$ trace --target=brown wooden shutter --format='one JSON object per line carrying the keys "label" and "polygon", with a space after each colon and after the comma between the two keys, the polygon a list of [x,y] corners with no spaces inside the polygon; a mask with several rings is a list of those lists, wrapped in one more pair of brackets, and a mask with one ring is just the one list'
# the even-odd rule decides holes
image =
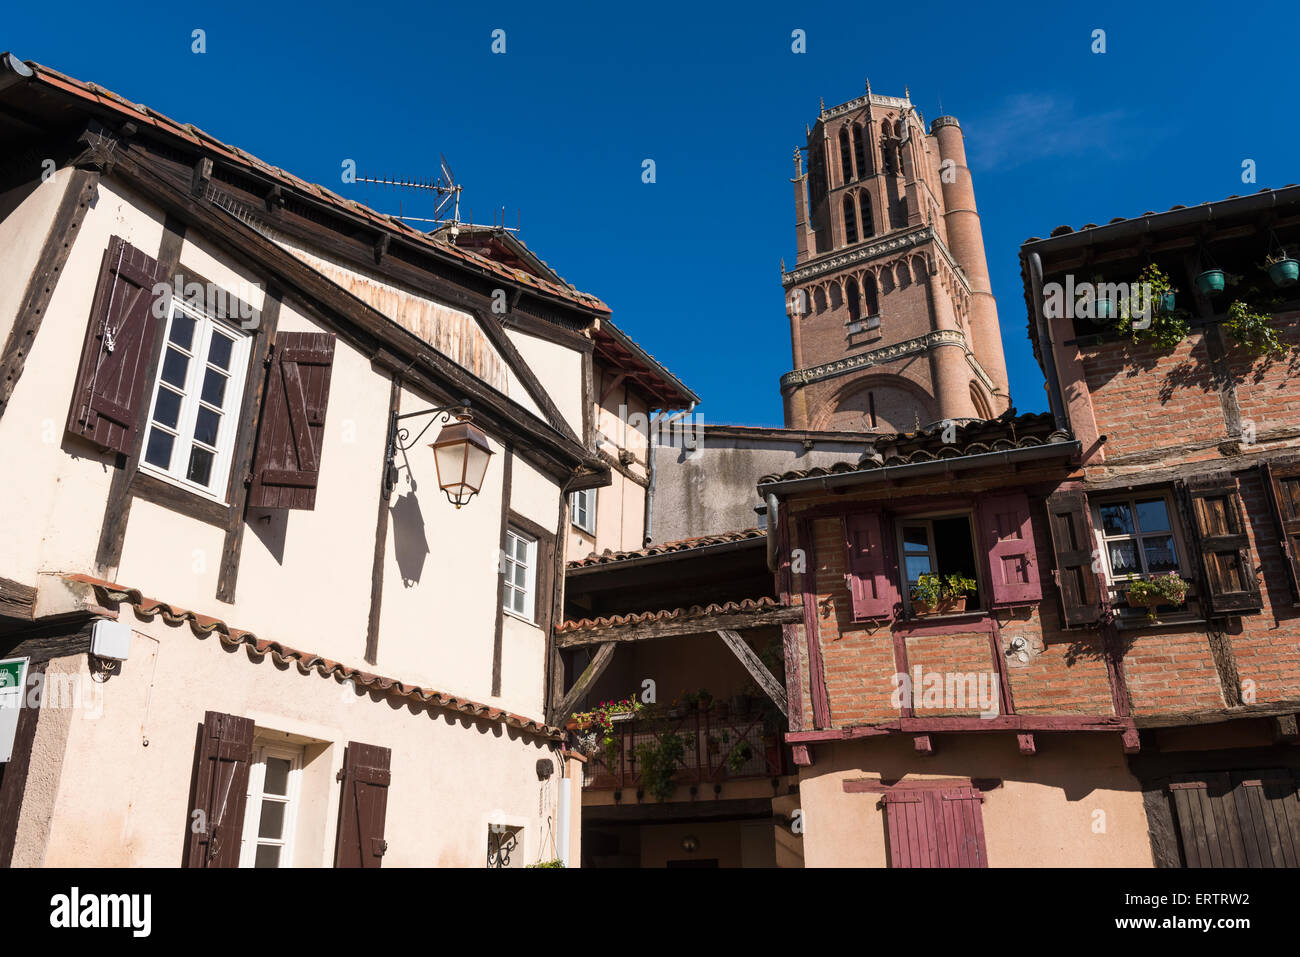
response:
{"label": "brown wooden shutter", "polygon": [[987,551],[991,578],[992,604],[999,607],[1041,600],[1042,595],[1034,540],[1027,496],[1022,492],[1008,494],[981,498],[978,504],[978,514],[985,547]]}
{"label": "brown wooden shutter", "polygon": [[1101,605],[1097,574],[1093,569],[1094,540],[1087,496],[1081,489],[1059,489],[1047,499],[1049,524],[1056,560],[1054,576],[1061,599],[1063,622],[1067,627],[1096,623],[1100,619]]}
{"label": "brown wooden shutter", "polygon": [[884,516],[878,510],[849,514],[844,521],[847,576],[855,620],[874,618],[891,619],[900,600],[898,588],[891,575],[885,536]]}
{"label": "brown wooden shutter", "polygon": [[78,370],[66,429],[87,439],[103,449],[127,454],[131,451],[144,409],[152,392],[146,379],[158,330],[164,320],[153,316],[154,284],[167,280],[158,262],[118,237],[112,237],[104,254]]}
{"label": "brown wooden shutter", "polygon": [[1249,867],[1300,867],[1300,804],[1295,780],[1289,771],[1277,769],[1234,773],[1234,797],[1247,863]]}
{"label": "brown wooden shutter", "polygon": [[1268,492],[1293,599],[1296,603],[1300,603],[1300,464],[1275,465],[1270,463],[1263,463],[1260,468]]}
{"label": "brown wooden shutter", "polygon": [[273,348],[258,435],[248,505],[261,508],[314,509],[336,337],[328,333],[280,332]]}
{"label": "brown wooden shutter", "polygon": [[195,792],[187,817],[187,867],[238,867],[253,746],[254,723],[251,719],[209,711],[205,716],[195,754]]}
{"label": "brown wooden shutter", "polygon": [[1187,867],[1246,867],[1246,858],[1233,798],[1230,775],[1226,772],[1192,775],[1181,775],[1171,779],[1169,789],[1172,795]]}
{"label": "brown wooden shutter", "polygon": [[981,805],[984,796],[970,786],[950,789],[889,791],[883,797],[889,844],[889,867],[900,868],[983,868],[988,866]]}
{"label": "brown wooden shutter", "polygon": [[387,748],[349,742],[345,750],[344,765],[337,775],[342,784],[339,821],[336,840],[335,867],[380,867],[387,845],[384,839],[387,793],[390,781],[391,750]]}
{"label": "brown wooden shutter", "polygon": [[1262,608],[1262,597],[1250,550],[1236,478],[1230,473],[1220,472],[1192,478],[1178,484],[1191,520],[1191,531],[1203,575],[1203,597],[1209,609],[1215,612],[1236,612],[1256,610]]}

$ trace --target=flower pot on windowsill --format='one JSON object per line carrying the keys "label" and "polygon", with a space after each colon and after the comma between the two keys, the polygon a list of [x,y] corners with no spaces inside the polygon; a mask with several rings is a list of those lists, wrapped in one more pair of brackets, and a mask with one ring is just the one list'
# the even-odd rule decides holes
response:
{"label": "flower pot on windowsill", "polygon": [[588,719],[581,720],[569,719],[565,725],[566,730],[573,731],[588,731],[594,724],[594,719]]}
{"label": "flower pot on windowsill", "polygon": [[1146,610],[1148,620],[1153,623],[1160,623],[1157,614],[1157,609],[1163,606],[1171,606],[1177,608],[1185,607],[1186,601],[1178,602],[1162,596],[1152,596],[1144,599],[1135,597],[1126,592],[1126,602],[1129,607],[1136,608],[1142,608]]}
{"label": "flower pot on windowsill", "polygon": [[629,712],[618,713],[609,715],[609,719],[611,724],[631,721],[635,716],[635,712]]}
{"label": "flower pot on windowsill", "polygon": [[917,617],[925,617],[941,615],[960,614],[966,610],[967,596],[943,597],[934,605],[926,604],[914,598],[912,602],[913,611]]}

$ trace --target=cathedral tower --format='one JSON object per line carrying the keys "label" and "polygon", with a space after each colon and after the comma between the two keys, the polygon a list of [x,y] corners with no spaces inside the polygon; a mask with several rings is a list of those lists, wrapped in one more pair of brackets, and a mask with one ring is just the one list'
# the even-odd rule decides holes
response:
{"label": "cathedral tower", "polygon": [[993,418],[1009,408],[1009,394],[995,301],[991,292],[981,229],[960,126],[953,116],[937,117],[926,132],[922,118],[909,99],[871,94],[869,84],[864,96],[821,111],[803,149],[794,151],[797,261],[782,277],[791,332],[793,370],[781,378],[787,428],[894,432],[909,431],[949,419]]}

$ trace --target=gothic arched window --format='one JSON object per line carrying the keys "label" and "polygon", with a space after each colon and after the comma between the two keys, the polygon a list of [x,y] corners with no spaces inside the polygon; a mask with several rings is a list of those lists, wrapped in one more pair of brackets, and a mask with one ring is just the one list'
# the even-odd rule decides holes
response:
{"label": "gothic arched window", "polygon": [[845,239],[846,243],[857,243],[858,237],[856,215],[853,200],[851,196],[845,195],[843,202],[843,209],[845,228]]}
{"label": "gothic arched window", "polygon": [[850,322],[856,323],[861,317],[861,303],[858,285],[854,279],[851,278],[846,281],[845,292]]}
{"label": "gothic arched window", "polygon": [[869,274],[863,278],[863,296],[867,315],[872,316],[877,315],[879,311],[877,287],[874,277]]}
{"label": "gothic arched window", "polygon": [[860,217],[861,231],[864,239],[873,236],[875,232],[870,195],[864,188],[858,192],[858,198],[860,209]]}
{"label": "gothic arched window", "polygon": [[839,134],[839,143],[842,177],[842,181],[846,183],[852,180],[853,176],[851,151],[847,127],[841,127]]}
{"label": "gothic arched window", "polygon": [[862,125],[854,125],[853,132],[854,155],[858,178],[864,178],[868,172],[868,166],[866,158],[866,139],[865,130]]}

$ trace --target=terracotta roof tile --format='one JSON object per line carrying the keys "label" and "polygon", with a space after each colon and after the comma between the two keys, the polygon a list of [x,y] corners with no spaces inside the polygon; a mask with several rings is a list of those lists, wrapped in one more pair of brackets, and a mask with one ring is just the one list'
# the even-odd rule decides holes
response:
{"label": "terracotta roof tile", "polygon": [[608,549],[601,553],[594,552],[587,556],[567,563],[567,568],[576,568],[619,563],[658,555],[695,550],[709,546],[765,538],[767,532],[762,528],[752,528],[744,530],[669,542],[653,544],[642,549],[614,552]]}
{"label": "terracotta roof tile", "polygon": [[[34,61],[25,61],[41,83],[111,109],[138,122],[142,121],[163,131],[223,155],[227,160],[271,177],[294,189],[314,195],[336,206],[400,233],[407,238],[483,271],[518,281],[516,271],[479,254],[450,245],[408,225],[270,164],[187,123],[181,123],[96,85],[75,79]],[[576,303],[592,310],[608,314],[611,309],[596,296],[578,291],[566,285],[529,277],[528,284],[552,296]]]}
{"label": "terracotta roof tile", "polygon": [[406,698],[434,707],[504,724],[541,737],[559,739],[563,737],[563,730],[492,706],[432,689],[409,685],[396,679],[359,670],[308,652],[303,652],[277,642],[260,638],[254,633],[229,626],[221,619],[174,606],[160,600],[144,597],[138,589],[82,574],[63,575],[66,580],[90,585],[112,602],[129,602],[140,619],[161,616],[168,625],[188,623],[193,631],[201,636],[217,632],[223,644],[232,647],[243,645],[253,658],[262,658],[269,654],[276,663],[293,663],[304,676],[314,671],[322,678],[333,677],[340,682],[349,681],[391,696]]}
{"label": "terracotta roof tile", "polygon": [[878,437],[871,443],[881,455],[874,459],[864,456],[855,462],[841,462],[830,465],[765,475],[758,480],[758,485],[855,472],[862,472],[887,467],[1045,445],[1057,442],[1068,442],[1074,437],[1067,432],[1056,430],[1050,413],[1039,413],[1016,416],[1012,410],[1001,419],[975,421],[956,428],[955,441],[948,443],[942,441],[943,427]]}
{"label": "terracotta roof tile", "polygon": [[736,614],[757,611],[774,610],[783,607],[776,599],[765,597],[756,600],[748,599],[737,602],[716,603],[705,606],[695,606],[589,619],[567,620],[556,626],[556,634],[641,624],[653,621],[688,620],[707,616]]}

